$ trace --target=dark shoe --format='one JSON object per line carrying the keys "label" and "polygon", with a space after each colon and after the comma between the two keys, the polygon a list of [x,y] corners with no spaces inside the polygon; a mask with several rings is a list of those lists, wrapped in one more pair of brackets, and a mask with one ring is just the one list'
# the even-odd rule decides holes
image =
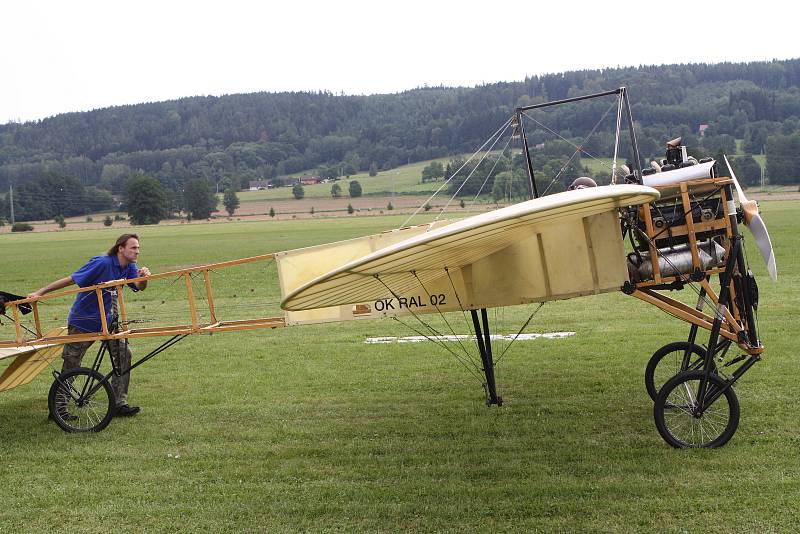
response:
{"label": "dark shoe", "polygon": [[120,405],[116,407],[116,411],[115,416],[124,416],[122,417],[134,416],[140,412],[140,407],[136,406],[130,406],[127,404],[123,404],[125,405]]}

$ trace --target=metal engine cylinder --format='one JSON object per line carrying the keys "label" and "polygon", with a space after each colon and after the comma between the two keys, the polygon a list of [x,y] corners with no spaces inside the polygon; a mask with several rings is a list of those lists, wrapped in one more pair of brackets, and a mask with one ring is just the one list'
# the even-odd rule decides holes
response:
{"label": "metal engine cylinder", "polygon": [[[662,276],[672,276],[691,273],[694,269],[691,251],[688,243],[674,247],[659,249],[658,254],[659,268]],[[629,253],[627,262],[629,278],[633,283],[653,279],[653,268],[650,259],[650,252],[643,252],[638,255]],[[698,243],[698,251],[701,269],[706,270],[722,263],[726,250],[714,240]]]}

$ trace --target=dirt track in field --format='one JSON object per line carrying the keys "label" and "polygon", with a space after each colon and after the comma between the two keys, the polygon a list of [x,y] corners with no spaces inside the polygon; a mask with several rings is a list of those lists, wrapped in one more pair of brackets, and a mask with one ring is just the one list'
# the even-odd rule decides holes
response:
{"label": "dirt track in field", "polygon": [[[242,203],[236,212],[236,216],[249,215],[268,214],[270,208],[275,208],[276,214],[293,215],[309,215],[312,207],[316,214],[323,214],[327,216],[348,215],[347,210],[348,204],[352,205],[354,209],[367,214],[375,214],[381,211],[385,213],[413,211],[425,201],[425,197],[398,196],[393,199],[389,197],[361,197],[353,199],[346,197],[337,199],[329,198],[306,198],[299,200],[268,200]],[[447,201],[431,202],[432,209],[441,208]],[[388,210],[388,205],[391,201],[394,210]],[[457,202],[450,207],[458,208]],[[223,211],[217,215],[224,215]]]}
{"label": "dirt track in field", "polygon": [[[346,197],[337,199],[329,198],[313,198],[297,200],[268,200],[242,203],[233,216],[229,218],[224,210],[215,212],[210,219],[197,220],[189,222],[182,219],[171,219],[160,221],[160,225],[195,224],[212,222],[276,220],[389,215],[394,214],[412,214],[428,197],[401,196],[393,197],[368,196],[353,199]],[[103,223],[104,215],[95,215],[92,222],[86,222],[85,217],[75,217],[66,219],[67,227],[61,230],[54,221],[43,221],[33,222],[35,232],[98,229],[104,228]],[[456,217],[461,213],[487,210],[496,208],[496,204],[482,204],[462,209],[456,200],[447,209],[451,217]],[[431,212],[435,213],[442,209],[448,200],[431,201]],[[112,228],[127,228],[131,226],[128,221],[114,221]],[[10,224],[0,228],[0,233],[10,233]],[[348,215],[347,208],[350,203],[356,211]],[[269,217],[270,208],[275,209],[275,217]],[[391,201],[394,210],[388,210],[388,205]],[[310,213],[313,207],[314,214]]]}

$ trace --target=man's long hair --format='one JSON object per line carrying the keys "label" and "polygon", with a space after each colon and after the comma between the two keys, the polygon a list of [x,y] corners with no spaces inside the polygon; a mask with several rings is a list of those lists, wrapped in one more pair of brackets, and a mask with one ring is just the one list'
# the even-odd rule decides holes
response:
{"label": "man's long hair", "polygon": [[128,240],[132,238],[139,239],[139,235],[131,233],[121,235],[116,241],[114,245],[108,250],[107,255],[110,256],[116,256],[121,246],[123,249],[126,245]]}

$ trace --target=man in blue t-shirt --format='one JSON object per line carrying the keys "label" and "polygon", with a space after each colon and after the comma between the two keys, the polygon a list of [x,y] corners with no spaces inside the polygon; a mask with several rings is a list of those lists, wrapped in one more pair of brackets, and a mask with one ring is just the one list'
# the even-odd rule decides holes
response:
{"label": "man in blue t-shirt", "polygon": [[[139,237],[135,234],[123,234],[105,255],[92,257],[86,264],[69,276],[58,280],[28,295],[29,298],[38,297],[73,284],[84,287],[100,284],[108,281],[141,277],[150,275],[149,269],[137,266],[136,261],[140,252]],[[68,316],[68,334],[75,334],[101,332],[102,328],[98,300],[94,292],[83,292],[78,294]],[[116,416],[131,416],[139,412],[141,408],[127,404],[127,395],[130,373],[126,373],[119,377],[112,376],[112,387],[115,393],[117,406]],[[65,344],[62,355],[63,361],[62,372],[80,366],[82,358],[93,342],[88,341]],[[131,352],[126,340],[109,342],[109,351],[122,370],[129,368],[131,361]],[[116,297],[114,288],[103,290],[103,303],[108,324],[112,326],[118,318],[114,316],[113,301]],[[147,280],[128,284],[135,292],[146,288]]]}

